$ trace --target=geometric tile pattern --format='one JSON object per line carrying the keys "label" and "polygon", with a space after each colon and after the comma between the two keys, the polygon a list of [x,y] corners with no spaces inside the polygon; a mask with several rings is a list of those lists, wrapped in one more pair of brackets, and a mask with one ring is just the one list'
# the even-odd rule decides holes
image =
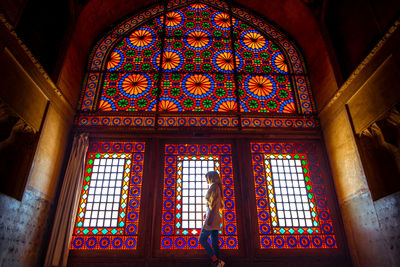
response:
{"label": "geometric tile pattern", "polygon": [[291,143],[251,143],[251,149],[255,195],[257,211],[258,231],[261,249],[298,248],[337,248],[336,241],[324,186],[321,180],[321,173],[317,157],[314,151],[315,147]]}
{"label": "geometric tile pattern", "polygon": [[71,242],[70,249],[136,249],[138,233],[142,182],[145,142],[91,142],[88,151],[84,178],[78,210]]}

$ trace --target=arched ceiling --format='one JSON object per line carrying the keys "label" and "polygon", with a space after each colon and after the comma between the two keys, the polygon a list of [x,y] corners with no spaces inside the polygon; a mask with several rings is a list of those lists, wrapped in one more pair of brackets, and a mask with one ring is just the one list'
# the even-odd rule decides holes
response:
{"label": "arched ceiling", "polygon": [[[237,0],[236,3],[258,14],[279,27],[285,31],[292,39],[296,41],[302,51],[309,71],[315,99],[318,108],[324,105],[329,98],[337,88],[337,84],[334,75],[326,47],[317,21],[308,7],[303,1],[297,0]],[[92,46],[101,34],[127,16],[156,2],[153,0],[123,0],[119,1],[111,0],[89,0],[81,9],[75,20],[76,22],[72,31],[71,38],[65,54],[65,58],[58,79],[57,84],[71,103],[76,104],[80,94],[82,80],[85,70],[88,56]]]}

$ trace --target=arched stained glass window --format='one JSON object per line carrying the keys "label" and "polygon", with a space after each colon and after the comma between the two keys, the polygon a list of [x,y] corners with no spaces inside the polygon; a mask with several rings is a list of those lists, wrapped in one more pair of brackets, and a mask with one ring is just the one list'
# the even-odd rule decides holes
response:
{"label": "arched stained glass window", "polygon": [[233,130],[276,127],[287,128],[312,128],[318,125],[316,118],[306,71],[302,59],[294,44],[290,41],[277,29],[240,9],[218,1],[193,2],[189,1],[172,1],[165,4],[158,5],[143,13],[132,17],[114,28],[112,32],[100,40],[91,54],[84,92],[81,99],[79,116],[77,118],[77,125],[98,127],[111,126],[119,126],[149,130],[168,129],[175,127],[219,127],[223,130]]}
{"label": "arched stained glass window", "polygon": [[[91,53],[74,127],[95,132],[102,141],[93,138],[88,154],[85,176],[71,246],[73,250],[122,249],[139,250],[146,245],[139,240],[153,238],[152,252],[165,257],[170,249],[194,253],[192,249],[199,249],[198,236],[203,223],[204,207],[204,194],[208,188],[204,181],[204,174],[212,169],[220,173],[223,185],[224,208],[221,214],[220,247],[233,255],[239,255],[244,247],[241,238],[246,229],[241,224],[251,214],[257,236],[249,238],[257,250],[269,253],[266,249],[338,248],[319,163],[320,153],[314,154],[315,142],[259,141],[260,135],[247,133],[248,141],[240,138],[246,135],[231,133],[267,130],[273,128],[292,130],[302,128],[315,129],[319,127],[304,62],[294,43],[275,27],[242,9],[218,0],[191,1],[185,0],[174,0],[163,2],[130,17],[113,28],[98,41]],[[186,128],[195,131],[228,132],[229,140],[214,139],[179,141],[172,138],[164,140],[159,133]],[[153,202],[156,217],[148,226],[142,222],[152,214],[140,214],[142,195],[142,180],[149,181],[159,193]],[[131,139],[130,133],[145,132],[152,146],[151,157],[160,159],[145,165],[144,142],[123,140],[108,134],[115,131],[123,132],[121,139]],[[240,213],[241,202],[235,197],[247,197],[251,211],[245,215]],[[156,168],[149,175],[143,179],[143,168]],[[248,184],[251,192],[244,192]],[[248,172],[246,177],[235,177]],[[248,161],[243,164],[233,162]]]}

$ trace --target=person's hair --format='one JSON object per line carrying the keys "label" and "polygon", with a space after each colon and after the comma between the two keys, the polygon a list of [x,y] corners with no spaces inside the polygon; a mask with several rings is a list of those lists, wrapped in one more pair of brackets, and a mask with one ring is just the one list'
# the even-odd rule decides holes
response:
{"label": "person's hair", "polygon": [[[210,171],[205,175],[207,180],[209,180],[212,184],[206,196],[206,198],[210,204],[210,208],[212,209],[215,205],[217,201],[220,201],[222,208],[224,204],[222,197],[222,189],[221,180],[218,173],[215,171]],[[220,192],[219,197],[218,196],[217,190],[221,191]]]}
{"label": "person's hair", "polygon": [[208,172],[207,172],[205,176],[206,176],[207,179],[211,181],[211,183],[221,183],[221,181],[219,175],[216,171],[210,171]]}

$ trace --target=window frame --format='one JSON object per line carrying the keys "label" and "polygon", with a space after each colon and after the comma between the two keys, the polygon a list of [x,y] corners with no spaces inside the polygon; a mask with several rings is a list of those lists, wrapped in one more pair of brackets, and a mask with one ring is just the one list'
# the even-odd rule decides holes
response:
{"label": "window frame", "polygon": [[154,241],[153,243],[152,252],[155,257],[165,257],[173,253],[176,257],[180,258],[205,257],[205,252],[203,248],[197,249],[161,249],[162,214],[164,182],[164,165],[165,155],[164,151],[166,143],[167,144],[230,144],[232,151],[232,166],[234,183],[235,197],[236,219],[237,224],[236,228],[238,243],[238,249],[226,249],[222,250],[222,253],[227,256],[242,257],[245,255],[242,246],[245,242],[241,239],[244,237],[242,223],[241,188],[238,171],[239,171],[237,160],[234,155],[237,154],[233,139],[225,139],[223,140],[213,139],[217,142],[212,142],[213,140],[201,138],[185,138],[181,139],[164,139],[160,140],[159,157],[159,162],[161,163],[157,180],[157,201],[155,210],[156,218],[153,226],[155,233],[153,237]]}
{"label": "window frame", "polygon": [[[140,203],[137,226],[136,242],[135,249],[69,249],[69,262],[91,261],[100,257],[110,257],[111,259],[115,257],[120,257],[124,258],[128,257],[139,258],[143,257],[145,250],[145,244],[146,236],[143,230],[148,223],[149,219],[148,213],[145,212],[148,208],[150,200],[145,198],[142,192],[148,192],[150,181],[145,177],[149,177],[149,170],[151,151],[150,152],[151,141],[150,139],[138,138],[133,139],[131,138],[126,139],[105,137],[106,136],[91,136],[89,139],[89,147],[87,155],[95,153],[108,153],[100,150],[100,146],[96,151],[90,148],[95,143],[103,144],[104,143],[122,143],[120,144],[129,143],[144,143],[143,164],[140,198]],[[78,210],[81,199],[81,195],[83,184],[79,186],[79,188],[77,205],[76,209]],[[114,153],[131,153],[133,156],[135,152],[128,152],[120,151]],[[85,171],[84,176],[85,178],[87,162],[89,159],[87,156],[85,164]],[[73,217],[73,229],[75,229],[75,220],[77,216]],[[132,168],[131,167],[129,185],[131,185]],[[73,241],[71,232],[71,239],[69,247],[71,247]]]}
{"label": "window frame", "polygon": [[[251,171],[245,173],[246,179],[249,183],[250,188],[247,192],[250,207],[253,220],[250,231],[255,240],[252,241],[254,257],[276,256],[289,255],[287,256],[306,255],[312,255],[324,257],[337,256],[344,256],[347,249],[347,243],[344,231],[341,214],[339,208],[332,176],[327,155],[324,149],[324,143],[321,136],[301,136],[285,138],[284,137],[264,138],[256,138],[248,139],[246,145],[247,149],[244,154],[244,160],[245,169]],[[335,235],[337,248],[303,248],[299,249],[293,248],[288,249],[286,248],[263,249],[260,244],[258,218],[256,203],[256,196],[253,172],[251,146],[251,142],[258,143],[265,143],[272,144],[279,143],[300,144],[305,147],[315,145],[315,149],[314,156],[318,156],[321,172],[321,184],[324,186],[327,203]],[[309,152],[305,153],[302,154],[310,154]]]}

